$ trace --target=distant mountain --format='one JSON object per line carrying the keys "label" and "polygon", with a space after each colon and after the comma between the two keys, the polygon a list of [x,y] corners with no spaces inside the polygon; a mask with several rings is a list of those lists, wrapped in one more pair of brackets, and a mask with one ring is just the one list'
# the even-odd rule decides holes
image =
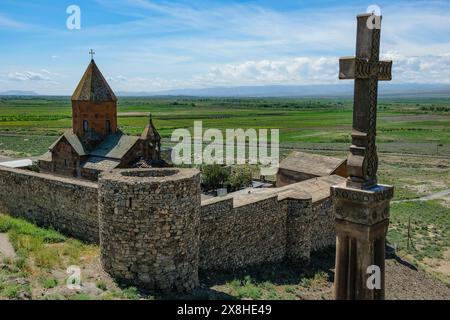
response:
{"label": "distant mountain", "polygon": [[[179,89],[151,92],[117,92],[118,96],[126,97],[169,96],[184,96],[207,97],[320,97],[353,96],[353,85],[350,81],[344,84],[316,85],[304,85],[300,86],[290,85],[247,86],[231,87],[216,87],[196,89]],[[403,97],[432,96],[446,96],[450,97],[450,85],[442,84],[396,84],[381,82],[379,92],[381,97],[385,96],[390,97],[394,96]]]}
{"label": "distant mountain", "polygon": [[35,92],[31,91],[9,90],[11,91],[0,92],[0,96],[38,96],[39,94]]}

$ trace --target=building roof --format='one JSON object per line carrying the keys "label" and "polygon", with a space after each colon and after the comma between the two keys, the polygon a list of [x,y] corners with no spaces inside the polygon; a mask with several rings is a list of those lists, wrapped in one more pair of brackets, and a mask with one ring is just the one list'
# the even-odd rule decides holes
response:
{"label": "building roof", "polygon": [[0,166],[2,166],[12,168],[23,168],[31,166],[33,163],[31,159],[21,159],[19,160],[15,160],[3,162],[0,162]]}
{"label": "building roof", "polygon": [[111,170],[115,168],[120,164],[119,160],[112,159],[108,159],[92,156],[94,157],[89,157],[81,166],[81,168],[84,168],[94,170],[102,171]]}
{"label": "building roof", "polygon": [[117,101],[117,98],[104,77],[97,66],[93,58],[90,63],[71,98],[72,101]]}
{"label": "building roof", "polygon": [[317,176],[326,176],[332,174],[340,165],[346,161],[341,159],[332,157],[302,152],[295,151],[290,154],[283,160],[281,162],[279,166],[280,169],[284,169],[296,172],[301,172],[311,174]]}
{"label": "building roof", "polygon": [[75,134],[70,130],[68,130],[53,143],[49,148],[51,152],[58,143],[59,143],[62,138],[65,138],[73,148],[78,155],[81,156],[87,155],[87,154],[83,146],[83,145],[76,134]]}
{"label": "building roof", "polygon": [[332,176],[327,176],[315,178],[277,188],[249,188],[228,194],[226,197],[216,197],[213,199],[207,199],[202,201],[207,201],[204,203],[219,201],[222,199],[232,198],[235,207],[277,196],[279,201],[285,198],[300,198],[307,199],[311,198],[313,202],[319,201],[330,196],[330,187],[334,185],[341,185],[345,183],[346,179],[337,175],[330,175]]}
{"label": "building roof", "polygon": [[130,136],[118,133],[120,134],[114,134],[108,135],[104,141],[95,149],[89,152],[89,155],[99,157],[105,158],[116,159],[121,160],[126,154],[135,144],[140,138],[136,136]]}
{"label": "building roof", "polygon": [[142,139],[149,139],[155,141],[161,140],[161,138],[157,130],[152,121],[152,117],[150,113],[149,118],[149,122],[147,126],[145,128],[141,136]]}
{"label": "building roof", "polygon": [[50,151],[47,151],[47,152],[37,158],[37,160],[42,161],[51,162],[52,160],[52,155]]}

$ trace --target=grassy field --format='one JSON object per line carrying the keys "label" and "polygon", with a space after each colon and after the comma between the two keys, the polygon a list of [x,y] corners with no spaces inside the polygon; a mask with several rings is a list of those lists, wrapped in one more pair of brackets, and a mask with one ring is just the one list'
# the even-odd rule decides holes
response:
{"label": "grassy field", "polygon": [[[66,237],[53,230],[40,228],[23,220],[0,214],[0,232],[6,232],[17,254],[17,257],[0,260],[0,299],[86,300],[189,299],[260,299],[277,300],[332,299],[332,285],[334,278],[334,250],[330,249],[315,253],[312,257],[310,265],[304,265],[283,263],[262,265],[228,272],[200,273],[200,287],[190,293],[171,295],[159,295],[151,292],[141,291],[134,287],[119,285],[104,272],[100,266],[98,246],[85,244],[77,240]],[[387,299],[450,299],[450,288],[422,271],[414,271],[390,257],[387,261]],[[67,286],[69,276],[65,270],[73,264],[81,269],[81,288],[70,290]],[[439,220],[431,222],[437,226],[448,225],[448,221]],[[424,257],[430,254],[435,256],[435,250],[426,250]],[[398,223],[403,223],[404,214],[400,213]]]}
{"label": "grassy field", "polygon": [[[302,148],[320,150],[347,150],[350,140],[352,112],[351,100],[342,99],[222,99],[166,98],[123,98],[119,100],[119,125],[125,133],[135,135],[140,134],[147,122],[146,113],[151,112],[158,129],[165,140],[169,140],[173,130],[179,128],[192,129],[195,120],[202,120],[204,128],[217,128],[223,130],[227,128],[280,128],[280,141],[283,148]],[[381,152],[400,152],[433,155],[437,154],[450,155],[450,99],[409,100],[405,99],[393,100],[380,100],[378,122],[378,147]],[[56,137],[71,126],[71,110],[69,98],[10,98],[2,97],[0,101],[0,150],[17,156],[42,154]]]}
{"label": "grassy field", "polygon": [[[195,120],[202,120],[204,129],[217,128],[223,130],[227,128],[279,128],[282,157],[294,149],[304,149],[345,158],[350,142],[352,115],[351,101],[344,99],[223,99],[157,98],[124,98],[119,101],[119,125],[125,133],[135,135],[140,134],[147,122],[147,113],[151,112],[156,126],[163,137],[163,146],[168,146],[172,130],[179,128],[192,129]],[[418,99],[383,99],[379,102],[378,125],[378,149],[380,153],[379,182],[395,186],[395,201],[415,199],[450,188],[450,99]],[[28,292],[34,296],[53,294],[69,298],[88,298],[93,295],[105,298],[139,298],[138,294],[134,288],[123,290],[112,283],[103,275],[99,276],[100,269],[93,259],[98,249],[54,234],[48,238],[43,235],[33,238],[21,227],[4,227],[0,218],[0,233],[3,228],[9,233],[20,258],[8,264],[11,268],[8,274],[27,275],[24,285],[14,283],[12,288],[8,286],[0,288],[3,296],[13,296],[22,292]],[[392,217],[388,240],[409,258],[441,276],[450,283],[450,195],[439,200],[426,202],[400,202],[392,204]],[[60,133],[71,127],[71,110],[69,98],[4,98],[0,99],[0,156],[12,157],[35,156],[43,154]],[[300,279],[275,287],[265,277],[257,281],[246,273],[239,278],[225,279],[217,289],[234,298],[295,298],[301,296],[320,298],[308,291],[327,282],[325,273],[308,272]],[[65,273],[60,270],[56,274],[46,269],[46,263],[59,267],[77,259],[84,261],[92,272],[90,283],[92,290],[73,297],[69,294],[46,287],[63,287]],[[410,220],[410,242],[408,248],[408,226]],[[8,277],[3,268],[0,277]],[[109,288],[104,292],[96,290],[105,287]],[[32,262],[22,262],[31,258]]]}

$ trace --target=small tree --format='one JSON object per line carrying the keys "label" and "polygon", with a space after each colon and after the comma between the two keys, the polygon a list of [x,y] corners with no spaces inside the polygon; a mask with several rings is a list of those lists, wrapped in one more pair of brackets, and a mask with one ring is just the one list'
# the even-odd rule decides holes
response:
{"label": "small tree", "polygon": [[227,170],[223,166],[216,164],[212,165],[206,165],[202,167],[202,184],[205,190],[212,190],[223,187],[224,183],[228,180],[229,174]]}
{"label": "small tree", "polygon": [[234,189],[238,189],[251,186],[252,184],[252,171],[249,165],[240,165],[232,168],[231,173],[228,179],[228,183],[230,187]]}

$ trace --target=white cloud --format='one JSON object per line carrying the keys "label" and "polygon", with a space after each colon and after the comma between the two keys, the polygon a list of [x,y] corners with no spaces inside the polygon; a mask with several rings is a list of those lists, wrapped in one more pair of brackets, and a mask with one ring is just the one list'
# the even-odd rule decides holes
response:
{"label": "white cloud", "polygon": [[40,73],[28,71],[24,71],[26,72],[16,72],[8,74],[8,78],[12,80],[19,81],[47,81],[51,80],[50,78]]}
{"label": "white cloud", "polygon": [[3,27],[10,29],[10,28],[19,29],[25,27],[25,24],[22,23],[7,17],[1,14],[0,15],[0,28]]}
{"label": "white cloud", "polygon": [[332,83],[337,81],[337,58],[323,57],[296,57],[296,58],[280,60],[271,60],[249,61],[238,64],[229,64],[213,67],[209,73],[205,75],[196,77],[195,82],[199,83],[203,82],[204,84],[209,83],[225,85],[234,84],[244,85],[271,84],[299,84]]}
{"label": "white cloud", "polygon": [[408,56],[395,51],[390,51],[382,55],[382,58],[393,60],[393,81],[405,83],[450,83],[450,54],[418,56]]}
{"label": "white cloud", "polygon": [[46,69],[41,69],[40,72],[29,71],[19,72],[13,72],[8,74],[8,79],[15,81],[23,81],[21,82],[30,81],[38,81],[53,82],[54,77],[62,76],[59,74],[51,72]]}

